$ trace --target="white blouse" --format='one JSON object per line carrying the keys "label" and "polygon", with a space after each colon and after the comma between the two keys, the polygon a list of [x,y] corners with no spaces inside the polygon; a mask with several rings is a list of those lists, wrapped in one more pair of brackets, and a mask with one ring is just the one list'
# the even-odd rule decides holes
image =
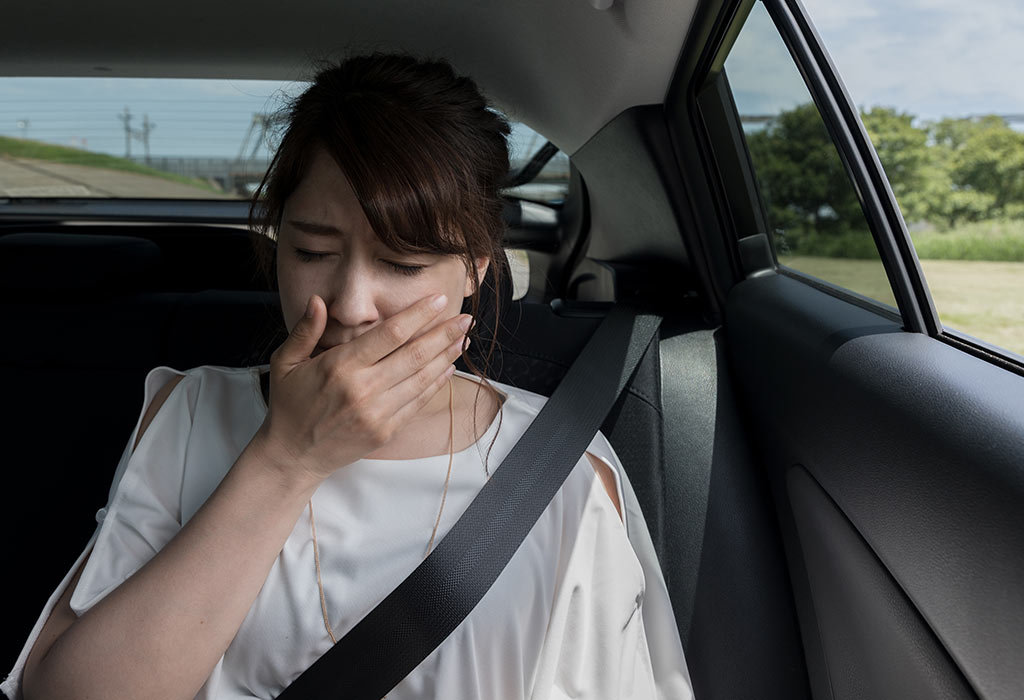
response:
{"label": "white blouse", "polygon": [[[599,433],[587,450],[611,465],[626,517],[625,526],[586,457],[582,458],[489,591],[456,630],[388,695],[389,700],[464,698],[555,700],[581,698],[686,700],[693,694],[666,588],[639,506],[606,439]],[[259,369],[204,366],[183,372],[162,366],[151,371],[145,382],[144,407],[174,375],[183,375],[133,452],[138,423],[120,460],[107,506],[97,513],[98,529],[41,614],[12,672],[0,687],[11,698],[19,699],[23,663],[51,610],[86,555],[92,553],[70,601],[79,616],[139,569],[179,531],[211,494],[263,422],[267,408],[260,389]],[[323,482],[313,496],[322,578],[331,627],[339,639],[421,563],[436,519],[448,465],[448,455],[408,460],[363,459],[344,467]],[[332,645],[325,628],[316,577],[308,508],[296,523],[241,627],[197,697],[207,699],[273,698]],[[544,397],[500,383],[492,384],[506,396],[501,412],[476,444],[455,454],[447,499],[434,547],[450,529],[486,481],[484,454],[493,473],[546,401]]]}

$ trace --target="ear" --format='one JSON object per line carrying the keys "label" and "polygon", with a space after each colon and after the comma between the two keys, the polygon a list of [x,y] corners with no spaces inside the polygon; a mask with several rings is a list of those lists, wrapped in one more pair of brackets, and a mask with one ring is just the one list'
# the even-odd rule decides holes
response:
{"label": "ear", "polygon": [[[474,268],[477,278],[477,286],[482,285],[483,280],[489,265],[489,258],[481,257],[474,260]],[[468,297],[472,295],[474,287],[472,279],[467,273],[465,284],[464,293],[464,297]]]}

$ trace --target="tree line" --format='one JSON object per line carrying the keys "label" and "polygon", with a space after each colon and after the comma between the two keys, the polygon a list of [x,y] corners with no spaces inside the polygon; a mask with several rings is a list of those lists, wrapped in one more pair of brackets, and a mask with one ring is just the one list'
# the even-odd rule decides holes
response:
{"label": "tree line", "polygon": [[[1011,129],[1003,119],[995,115],[975,118],[946,119],[914,126],[915,116],[885,107],[875,107],[860,113],[908,225],[924,222],[932,228],[946,230],[971,222],[994,220],[1024,220],[1024,135]],[[758,131],[746,133],[748,147],[773,228],[794,253],[863,257],[875,256],[870,236],[862,236],[866,224],[854,189],[815,105],[808,103],[783,112]]]}

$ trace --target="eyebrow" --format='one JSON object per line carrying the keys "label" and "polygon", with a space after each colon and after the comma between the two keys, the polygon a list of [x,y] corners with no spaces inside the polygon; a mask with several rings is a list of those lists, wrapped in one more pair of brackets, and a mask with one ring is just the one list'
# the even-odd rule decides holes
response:
{"label": "eyebrow", "polygon": [[341,229],[331,225],[292,219],[287,222],[292,226],[303,232],[311,235],[326,236],[332,236],[345,235]]}

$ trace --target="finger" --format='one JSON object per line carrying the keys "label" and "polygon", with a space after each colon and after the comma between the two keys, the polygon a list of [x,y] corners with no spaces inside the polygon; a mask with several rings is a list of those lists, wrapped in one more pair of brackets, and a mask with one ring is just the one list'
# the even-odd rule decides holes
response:
{"label": "finger", "polygon": [[422,299],[392,316],[383,322],[357,338],[350,343],[358,358],[368,365],[376,363],[403,345],[428,323],[434,319],[447,306],[447,297],[441,294]]}
{"label": "finger", "polygon": [[[448,320],[400,348],[378,363],[383,376],[392,377],[390,384],[394,386],[425,367],[437,357],[445,353],[454,344],[461,347],[473,318],[466,313]],[[452,362],[458,354],[447,361]]]}
{"label": "finger", "polygon": [[425,368],[402,384],[393,388],[394,394],[388,397],[397,406],[392,419],[395,425],[401,426],[418,413],[442,388],[446,386],[455,371],[455,367],[450,363],[440,363],[440,373],[436,372],[434,367]]}
{"label": "finger", "polygon": [[383,393],[383,398],[387,403],[388,409],[397,416],[402,415],[405,407],[413,406],[413,412],[419,410],[434,393],[436,383],[454,372],[453,362],[459,357],[468,343],[468,339],[460,338],[435,357],[423,367]]}
{"label": "finger", "polygon": [[325,329],[326,323],[326,305],[318,295],[314,295],[309,298],[305,315],[296,322],[290,334],[274,354],[276,360],[283,369],[288,369],[310,358]]}

